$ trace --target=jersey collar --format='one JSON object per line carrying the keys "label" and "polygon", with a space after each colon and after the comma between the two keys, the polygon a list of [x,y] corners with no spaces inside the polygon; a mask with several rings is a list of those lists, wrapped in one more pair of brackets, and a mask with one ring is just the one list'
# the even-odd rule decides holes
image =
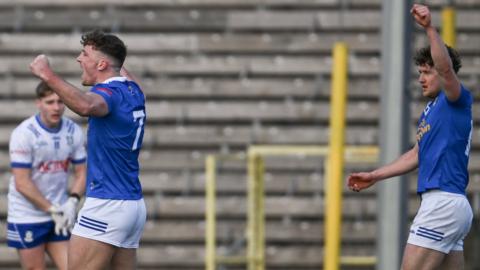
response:
{"label": "jersey collar", "polygon": [[50,133],[57,133],[61,130],[63,122],[63,119],[61,119],[58,126],[54,128],[50,128],[45,125],[42,122],[40,116],[40,114],[36,114],[35,117],[36,120],[39,126],[46,131]]}
{"label": "jersey collar", "polygon": [[104,81],[103,84],[107,84],[114,81],[118,81],[123,82],[127,81],[127,78],[126,77],[118,76],[116,77],[112,77]]}

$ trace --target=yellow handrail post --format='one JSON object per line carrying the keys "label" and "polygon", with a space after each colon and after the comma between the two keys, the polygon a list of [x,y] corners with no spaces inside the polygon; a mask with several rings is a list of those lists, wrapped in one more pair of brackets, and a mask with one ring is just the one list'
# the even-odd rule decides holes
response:
{"label": "yellow handrail post", "polygon": [[258,155],[248,155],[248,182],[247,187],[248,191],[247,206],[247,270],[255,270],[255,260],[254,260],[256,253],[256,243],[255,239],[256,234],[255,217],[256,210],[255,205],[255,186],[257,171],[256,164],[259,157]]}
{"label": "yellow handrail post", "polygon": [[264,270],[264,246],[265,248],[264,240],[264,211],[263,198],[264,194],[263,187],[263,179],[264,169],[263,160],[261,156],[257,154],[248,154],[248,175],[249,173],[248,182],[248,218],[247,233],[248,245],[247,243],[248,270]]}
{"label": "yellow handrail post", "polygon": [[455,9],[452,7],[445,7],[442,11],[442,38],[446,44],[454,48],[456,47],[456,16]]}
{"label": "yellow handrail post", "polygon": [[325,214],[326,212],[324,267],[325,270],[338,270],[340,263],[340,257],[342,202],[342,188],[344,183],[343,177],[345,122],[347,89],[348,55],[348,49],[345,43],[339,42],[334,45],[333,54],[332,85],[331,92],[330,111],[330,133],[328,161],[329,165],[328,172],[329,179],[325,179],[328,181],[326,193],[326,205]]}
{"label": "yellow handrail post", "polygon": [[265,270],[265,215],[264,194],[265,196],[264,187],[264,179],[265,171],[264,160],[261,156],[258,161],[257,176],[257,237],[257,248],[258,246],[257,253],[257,266],[255,270]]}
{"label": "yellow handrail post", "polygon": [[206,247],[205,256],[205,260],[206,270],[216,270],[216,204],[216,161],[215,156],[211,155],[207,155],[205,163],[206,169],[206,184],[205,188],[206,194],[206,207],[205,211],[206,215],[206,236],[205,243]]}

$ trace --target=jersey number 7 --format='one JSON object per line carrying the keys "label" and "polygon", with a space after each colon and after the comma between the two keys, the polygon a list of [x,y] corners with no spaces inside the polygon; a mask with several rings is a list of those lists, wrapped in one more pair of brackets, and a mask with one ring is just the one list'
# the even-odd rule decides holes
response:
{"label": "jersey number 7", "polygon": [[133,151],[137,150],[138,146],[138,143],[139,139],[144,123],[145,114],[144,110],[135,110],[137,111],[133,111],[133,114],[134,122],[137,122],[138,119],[138,127],[136,133],[135,139],[133,143],[132,150]]}

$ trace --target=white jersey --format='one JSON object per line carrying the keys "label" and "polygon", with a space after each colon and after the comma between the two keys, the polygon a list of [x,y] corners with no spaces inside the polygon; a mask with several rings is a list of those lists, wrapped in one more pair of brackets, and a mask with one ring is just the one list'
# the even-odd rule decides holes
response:
{"label": "white jersey", "polygon": [[[31,178],[34,184],[47,200],[54,204],[63,204],[68,198],[68,189],[69,167],[69,163],[78,164],[86,162],[86,155],[84,143],[84,137],[81,128],[70,119],[63,117],[59,128],[55,129],[51,129],[45,126],[41,123],[39,115],[35,115],[23,121],[11,134],[9,148],[11,168],[24,168],[31,169]],[[8,196],[8,217],[6,221],[14,223],[34,223],[52,220],[49,214],[39,209],[16,190],[14,177],[12,176],[10,180]]]}

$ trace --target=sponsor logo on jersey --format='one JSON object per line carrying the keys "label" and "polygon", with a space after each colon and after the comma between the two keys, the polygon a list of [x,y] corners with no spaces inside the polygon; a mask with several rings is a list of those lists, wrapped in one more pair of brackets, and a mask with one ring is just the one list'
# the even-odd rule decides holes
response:
{"label": "sponsor logo on jersey", "polygon": [[52,173],[59,172],[64,171],[62,172],[67,172],[69,167],[70,159],[65,159],[67,160],[49,161],[45,161],[40,163],[37,168],[39,172],[44,173]]}
{"label": "sponsor logo on jersey", "polygon": [[426,123],[425,119],[423,119],[418,127],[416,137],[417,142],[421,142],[420,141],[425,134],[431,130],[431,128],[430,124]]}

